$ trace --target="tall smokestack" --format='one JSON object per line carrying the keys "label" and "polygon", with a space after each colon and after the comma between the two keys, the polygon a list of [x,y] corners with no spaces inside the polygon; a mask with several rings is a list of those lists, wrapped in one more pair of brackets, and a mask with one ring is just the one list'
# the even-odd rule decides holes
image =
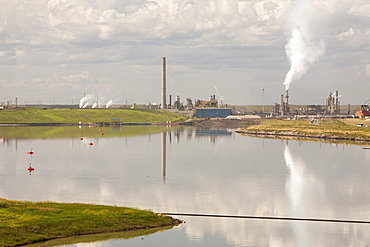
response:
{"label": "tall smokestack", "polygon": [[162,59],[162,88],[161,103],[162,109],[167,109],[166,98],[166,59],[164,56]]}
{"label": "tall smokestack", "polygon": [[286,90],[286,97],[285,95],[286,101],[287,106],[289,103],[289,90]]}

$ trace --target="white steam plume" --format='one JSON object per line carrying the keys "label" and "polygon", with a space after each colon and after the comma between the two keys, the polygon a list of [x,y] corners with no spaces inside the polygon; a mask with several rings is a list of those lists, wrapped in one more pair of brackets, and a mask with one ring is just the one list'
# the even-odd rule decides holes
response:
{"label": "white steam plume", "polygon": [[[82,108],[86,108],[90,105],[92,104],[91,108],[97,108],[98,106],[98,102],[106,101],[104,99],[104,97],[97,97],[93,94],[87,94],[87,95],[80,99],[80,102],[79,107]],[[106,108],[108,108],[113,105],[113,104],[112,100],[109,100],[106,105]]]}
{"label": "white steam plume", "polygon": [[86,101],[85,103],[86,99],[85,98],[87,97],[84,97],[80,99],[79,109],[80,108],[81,108],[85,105]]}
{"label": "white steam plume", "polygon": [[91,102],[94,97],[93,95],[89,94],[87,94],[87,95],[80,99],[79,109],[80,108],[86,108],[89,103],[90,100]]}
{"label": "white steam plume", "polygon": [[80,108],[85,108],[91,103],[89,102],[93,102],[96,101],[95,96],[92,94],[87,94],[87,95],[80,99],[79,109]]}
{"label": "white steam plume", "polygon": [[112,104],[113,106],[113,101],[111,100],[109,100],[106,105],[106,108],[109,108]]}
{"label": "white steam plume", "polygon": [[286,90],[289,90],[290,84],[294,81],[299,80],[307,71],[310,65],[317,61],[322,56],[325,54],[325,45],[322,39],[317,39],[315,36],[315,29],[312,21],[318,17],[314,15],[320,10],[314,8],[315,7],[311,0],[297,0],[288,20],[288,26],[290,30],[288,41],[285,47],[287,56],[289,59],[291,67],[286,76],[284,83]]}

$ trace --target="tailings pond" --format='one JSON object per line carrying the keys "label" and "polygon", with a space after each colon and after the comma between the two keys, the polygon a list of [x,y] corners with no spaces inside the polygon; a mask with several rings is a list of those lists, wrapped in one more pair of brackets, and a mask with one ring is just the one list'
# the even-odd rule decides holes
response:
{"label": "tailings pond", "polygon": [[[301,141],[266,139],[243,136],[227,129],[178,128],[144,126],[125,126],[120,128],[58,127],[32,127],[0,128],[0,198],[15,200],[73,202],[125,206],[151,210],[155,212],[237,216],[258,216],[292,218],[370,221],[370,152],[364,146]],[[74,244],[48,244],[50,245],[88,247],[135,246],[351,246],[370,246],[370,223],[298,221],[271,219],[258,219],[187,216],[173,216],[186,221],[184,224],[148,235],[126,239],[115,237],[109,240]],[[35,169],[31,172],[27,171],[30,164]],[[32,150],[34,155],[27,154]]]}

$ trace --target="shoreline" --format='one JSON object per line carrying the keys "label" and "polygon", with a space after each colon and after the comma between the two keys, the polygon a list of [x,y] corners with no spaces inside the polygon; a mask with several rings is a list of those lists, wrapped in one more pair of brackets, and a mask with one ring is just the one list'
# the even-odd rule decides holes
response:
{"label": "shoreline", "polygon": [[312,135],[306,135],[297,133],[289,132],[284,132],[276,133],[268,131],[262,131],[242,130],[237,130],[236,133],[248,135],[265,136],[272,137],[276,136],[281,137],[288,137],[305,138],[309,139],[328,140],[351,141],[364,142],[370,142],[370,139],[356,138],[336,137],[338,136],[316,135],[318,136]]}
{"label": "shoreline", "polygon": [[298,139],[327,141],[340,142],[355,142],[368,144],[370,141],[370,129],[364,119],[319,119],[313,125],[312,121],[304,120],[291,120],[263,119],[258,121],[256,125],[249,126],[245,128],[239,128],[236,132],[243,135],[246,135],[270,138],[290,139],[294,138]]}
{"label": "shoreline", "polygon": [[51,240],[60,239],[106,233],[131,232],[135,230],[154,229],[161,227],[173,227],[183,223],[184,221],[168,216],[146,210],[142,210],[134,208],[115,206],[93,204],[75,203],[39,202],[9,200],[0,198],[0,213],[4,216],[0,222],[0,246],[18,246],[30,244],[40,243]]}

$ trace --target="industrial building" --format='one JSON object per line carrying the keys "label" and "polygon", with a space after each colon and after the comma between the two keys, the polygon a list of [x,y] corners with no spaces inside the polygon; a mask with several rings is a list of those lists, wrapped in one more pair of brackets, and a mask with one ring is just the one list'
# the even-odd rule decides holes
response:
{"label": "industrial building", "polygon": [[227,108],[197,108],[196,111],[196,118],[225,118],[230,115],[232,115],[232,113],[231,109]]}

